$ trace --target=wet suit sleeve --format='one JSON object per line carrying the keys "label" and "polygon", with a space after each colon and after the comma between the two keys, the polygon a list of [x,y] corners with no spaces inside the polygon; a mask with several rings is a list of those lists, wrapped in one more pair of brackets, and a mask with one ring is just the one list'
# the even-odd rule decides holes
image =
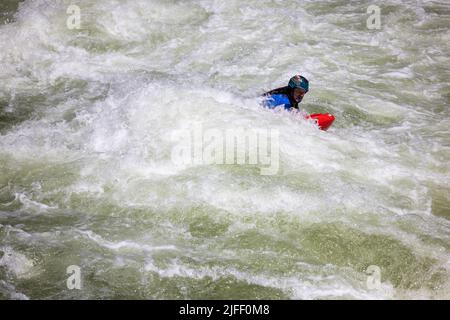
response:
{"label": "wet suit sleeve", "polygon": [[273,95],[268,95],[264,101],[264,106],[271,109],[278,107],[284,106],[285,109],[290,109],[293,107],[292,106],[289,99],[286,95],[282,94],[271,94]]}

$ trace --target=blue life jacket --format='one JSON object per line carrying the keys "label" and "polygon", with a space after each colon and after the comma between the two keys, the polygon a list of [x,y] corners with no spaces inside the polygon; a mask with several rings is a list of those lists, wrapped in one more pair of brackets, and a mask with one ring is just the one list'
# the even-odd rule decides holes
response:
{"label": "blue life jacket", "polygon": [[272,109],[283,106],[286,110],[290,110],[292,107],[291,103],[287,95],[283,94],[272,94],[267,96],[263,103],[265,107]]}

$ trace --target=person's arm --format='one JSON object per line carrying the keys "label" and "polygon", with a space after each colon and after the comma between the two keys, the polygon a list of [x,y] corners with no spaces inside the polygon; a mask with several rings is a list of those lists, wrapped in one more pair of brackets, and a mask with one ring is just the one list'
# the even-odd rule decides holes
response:
{"label": "person's arm", "polygon": [[282,94],[271,94],[273,95],[268,95],[264,101],[264,106],[268,108],[273,109],[277,107],[284,106],[285,109],[289,109],[292,107],[289,99],[286,95]]}

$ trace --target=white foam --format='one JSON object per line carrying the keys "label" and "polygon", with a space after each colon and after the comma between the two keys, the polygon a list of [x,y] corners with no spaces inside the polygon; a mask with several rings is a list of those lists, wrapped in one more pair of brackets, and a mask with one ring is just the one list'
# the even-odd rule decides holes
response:
{"label": "white foam", "polygon": [[11,299],[16,300],[29,300],[29,297],[22,293],[16,291],[16,288],[12,284],[7,282],[3,280],[0,280],[0,293],[1,293],[7,296]]}
{"label": "white foam", "polygon": [[178,261],[173,261],[170,265],[165,268],[158,267],[151,261],[147,261],[144,269],[148,272],[155,272],[162,277],[170,278],[177,277],[184,277],[198,279],[209,277],[216,281],[221,278],[232,276],[237,280],[252,284],[279,289],[289,295],[291,299],[299,299],[303,300],[344,298],[351,299],[391,299],[394,292],[392,286],[385,282],[380,289],[373,291],[361,288],[355,288],[353,283],[349,283],[345,278],[338,276],[314,276],[310,277],[302,275],[297,277],[295,276],[274,276],[260,273],[258,274],[240,271],[234,268],[210,267],[191,268],[182,264]]}
{"label": "white foam", "polygon": [[2,251],[3,255],[0,259],[0,265],[6,268],[8,272],[18,278],[25,279],[29,278],[33,276],[33,270],[34,264],[32,260],[28,259],[25,255],[14,250],[8,246],[3,246],[5,247],[0,247],[0,251]]}
{"label": "white foam", "polygon": [[[394,237],[422,257],[435,257],[440,264],[449,256],[435,245],[425,244],[416,232],[401,229],[392,219],[413,214],[427,218],[428,233],[439,239],[446,239],[448,228],[446,220],[432,216],[434,202],[432,186],[449,187],[448,140],[444,66],[448,64],[448,32],[438,30],[439,16],[427,13],[422,7],[433,3],[390,1],[392,12],[383,17],[383,30],[371,32],[364,28],[364,6],[356,4],[339,6],[328,12],[320,3],[309,1],[300,7],[296,1],[200,1],[194,2],[86,0],[82,2],[83,30],[66,29],[66,3],[36,0],[22,2],[16,22],[0,27],[0,84],[0,99],[5,100],[8,114],[22,114],[22,108],[31,108],[30,117],[1,133],[0,154],[5,183],[14,184],[14,201],[22,203],[23,214],[58,214],[58,210],[71,209],[90,212],[90,207],[71,202],[71,196],[95,198],[102,204],[161,212],[185,212],[200,205],[208,209],[208,214],[225,211],[234,222],[233,230],[259,222],[280,212],[308,222],[325,223],[340,221],[360,230]],[[170,157],[174,145],[170,138],[172,131],[188,129],[196,122],[222,131],[236,127],[273,129],[280,132],[281,176],[262,178],[248,167],[199,165],[175,166]],[[312,124],[286,112],[261,109],[256,96],[268,89],[283,85],[294,73],[302,73],[311,80],[311,90],[302,104],[308,111],[319,108],[336,114],[337,120],[329,132],[321,132]],[[352,282],[338,277],[307,282],[271,274],[255,275],[224,267],[215,271],[199,269],[200,274],[231,274],[254,283],[292,290],[295,298],[342,296],[365,298],[377,295],[352,286]],[[117,237],[117,241],[108,240],[90,231],[79,231],[87,239],[118,254],[128,250],[147,253],[180,250],[175,246]],[[24,278],[31,267],[27,256],[13,252],[1,262],[16,276]],[[195,271],[173,265],[173,269],[159,270],[165,276],[180,274],[195,276]],[[65,170],[47,170],[60,165],[70,166],[73,180],[67,181]],[[42,183],[42,189],[29,184],[35,174]],[[439,113],[433,112],[440,104],[445,108]],[[192,236],[188,245],[196,246]]]}
{"label": "white foam", "polygon": [[175,250],[177,249],[174,245],[158,246],[153,246],[139,243],[127,240],[123,241],[116,242],[110,241],[104,239],[100,236],[91,231],[79,231],[79,233],[86,236],[91,240],[103,247],[113,250],[119,251],[123,249],[144,251],[145,252],[150,252],[166,250]]}

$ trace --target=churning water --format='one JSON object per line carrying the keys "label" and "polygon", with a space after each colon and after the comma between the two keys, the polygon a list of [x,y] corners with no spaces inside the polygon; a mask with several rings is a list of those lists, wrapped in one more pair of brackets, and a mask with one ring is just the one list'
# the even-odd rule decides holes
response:
{"label": "churning water", "polygon": [[[249,298],[290,299],[450,298],[450,109],[450,4],[446,1],[385,1],[381,6],[381,29],[369,29],[367,9],[373,1],[216,0],[97,0],[69,1],[29,0],[24,1],[2,0],[0,23],[0,299],[98,298],[177,299]],[[276,175],[262,176],[257,165],[174,165],[171,155],[175,144],[170,134],[200,123],[204,129],[265,128],[279,131],[280,172]],[[297,72],[307,76],[312,87],[301,106],[308,112],[331,112],[338,118],[328,133],[292,114],[261,109],[258,96],[264,91],[284,84]],[[73,265],[81,267],[81,290],[68,290],[66,269]],[[81,29],[68,28],[68,5],[77,4],[81,11]],[[366,273],[370,265],[380,269],[380,285]]]}

